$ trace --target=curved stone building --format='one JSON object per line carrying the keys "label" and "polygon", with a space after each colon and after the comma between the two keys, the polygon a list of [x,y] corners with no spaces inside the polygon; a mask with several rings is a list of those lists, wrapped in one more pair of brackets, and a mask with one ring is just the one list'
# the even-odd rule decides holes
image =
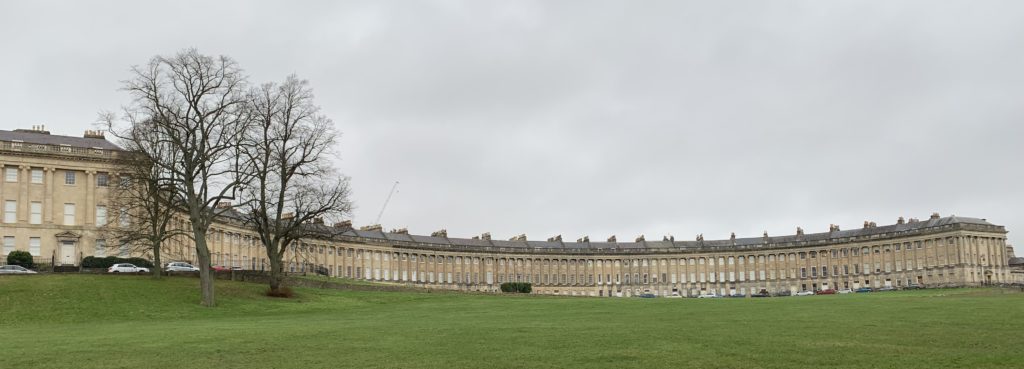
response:
{"label": "curved stone building", "polygon": [[[727,239],[682,241],[669,238],[649,241],[641,237],[624,243],[613,237],[601,243],[585,238],[567,242],[556,236],[543,241],[530,240],[523,235],[507,240],[492,239],[489,234],[471,238],[450,238],[444,230],[428,235],[413,235],[402,229],[384,232],[380,225],[355,229],[347,222],[332,225],[310,224],[321,229],[323,237],[303,241],[288,256],[287,272],[322,270],[333,276],[467,291],[497,291],[501,282],[531,282],[535,293],[592,296],[630,296],[644,293],[691,296],[704,292],[745,295],[764,290],[770,292],[915,285],[954,286],[1012,282],[1008,261],[1005,228],[982,219],[933,215],[925,220],[899,218],[896,224],[881,226],[866,221],[862,228],[843,230],[833,224],[827,232],[805,234],[800,228],[793,235]],[[2,256],[14,250],[28,250],[41,261],[78,266],[82,257],[94,255],[130,255],[132,251],[104,239],[99,229],[117,209],[107,209],[107,185],[118,176],[111,172],[111,159],[118,149],[97,132],[87,132],[84,137],[56,136],[39,129],[0,132],[0,161],[4,176],[0,191],[5,213],[0,231]],[[214,263],[246,269],[265,269],[266,256],[248,228],[229,218],[211,227],[209,240]],[[165,260],[195,261],[193,249],[187,238],[170,242],[164,249]],[[174,226],[188,229],[187,220],[181,219]]]}

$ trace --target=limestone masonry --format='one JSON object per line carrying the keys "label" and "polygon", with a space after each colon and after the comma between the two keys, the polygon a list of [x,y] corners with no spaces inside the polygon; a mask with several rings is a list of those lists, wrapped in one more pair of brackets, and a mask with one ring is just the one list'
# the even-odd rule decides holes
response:
{"label": "limestone masonry", "polygon": [[[597,296],[629,296],[644,293],[691,296],[704,292],[745,295],[764,290],[769,292],[892,286],[969,286],[993,283],[1024,283],[1024,270],[1010,267],[1012,250],[1006,243],[1006,229],[982,219],[934,214],[925,220],[899,218],[895,224],[879,226],[869,221],[859,228],[843,230],[834,224],[827,232],[807,233],[798,228],[793,235],[705,240],[701,235],[692,240],[638,238],[622,242],[613,237],[600,242],[585,237],[569,242],[557,236],[539,242],[520,235],[508,240],[492,239],[489,234],[468,238],[452,238],[443,229],[429,235],[414,235],[402,228],[386,232],[379,225],[354,229],[349,221],[326,226],[320,222],[309,225],[321,230],[322,237],[305,240],[289,254],[286,272],[325,271],[332,276],[420,285],[431,288],[478,291],[497,291],[500,283],[514,281],[533,283],[534,293]],[[2,256],[14,250],[29,250],[38,262],[78,266],[84,256],[130,255],[131,251],[103,238],[101,228],[117,221],[118,209],[107,209],[108,186],[118,178],[111,161],[120,151],[99,132],[89,131],[82,137],[52,135],[37,126],[30,130],[0,131],[0,164],[3,170],[0,194],[4,211],[0,234],[3,238]],[[251,231],[230,216],[210,230],[210,244],[214,264],[259,270],[267,265],[264,251]],[[165,247],[163,260],[195,261],[194,250],[187,239],[177,239]],[[173,225],[187,229],[189,223],[183,217]]]}

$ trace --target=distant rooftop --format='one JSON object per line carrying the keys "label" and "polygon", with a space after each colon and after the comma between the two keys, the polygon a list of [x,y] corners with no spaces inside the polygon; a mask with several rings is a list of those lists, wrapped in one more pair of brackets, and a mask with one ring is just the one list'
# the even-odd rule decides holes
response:
{"label": "distant rooftop", "polygon": [[0,141],[10,141],[15,142],[19,141],[28,144],[61,145],[84,148],[99,148],[105,150],[121,150],[121,148],[106,140],[102,131],[86,131],[82,137],[58,135],[54,135],[41,126],[34,126],[32,129],[0,130]]}
{"label": "distant rooftop", "polygon": [[660,240],[646,240],[642,235],[635,240],[616,241],[614,235],[606,242],[590,241],[588,236],[575,241],[562,241],[560,235],[546,240],[527,240],[524,234],[508,240],[491,239],[490,234],[486,232],[483,236],[470,238],[448,238],[445,229],[428,236],[409,234],[407,230],[385,232],[379,224],[356,229],[350,227],[351,223],[347,222],[337,231],[343,236],[386,241],[401,241],[414,243],[474,247],[493,247],[509,249],[595,249],[648,250],[728,248],[807,241],[825,241],[831,239],[853,238],[899,232],[914,231],[960,224],[966,224],[990,227],[994,230],[1005,232],[1003,227],[992,224],[985,219],[954,216],[941,217],[935,213],[928,219],[924,220],[910,219],[906,221],[901,217],[896,224],[876,226],[874,222],[866,222],[862,228],[840,230],[839,226],[833,225],[829,232],[817,233],[805,233],[798,228],[797,234],[771,236],[735,238],[720,240],[704,240],[702,235],[698,235],[697,240],[682,240],[666,237]]}

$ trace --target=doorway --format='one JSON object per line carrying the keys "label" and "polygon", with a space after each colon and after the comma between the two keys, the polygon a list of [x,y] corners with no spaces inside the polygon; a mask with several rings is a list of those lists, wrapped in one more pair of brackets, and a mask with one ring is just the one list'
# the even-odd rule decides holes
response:
{"label": "doorway", "polygon": [[76,265],[77,259],[75,256],[75,249],[76,249],[74,241],[61,241],[61,258],[60,260],[62,265]]}

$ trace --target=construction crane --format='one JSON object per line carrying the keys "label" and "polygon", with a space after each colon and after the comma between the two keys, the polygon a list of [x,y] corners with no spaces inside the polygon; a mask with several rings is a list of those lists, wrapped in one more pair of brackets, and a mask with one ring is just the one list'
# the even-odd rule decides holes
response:
{"label": "construction crane", "polygon": [[380,224],[381,218],[392,197],[397,191],[397,186],[399,185],[399,181],[395,181],[382,207],[374,223],[375,224]]}

